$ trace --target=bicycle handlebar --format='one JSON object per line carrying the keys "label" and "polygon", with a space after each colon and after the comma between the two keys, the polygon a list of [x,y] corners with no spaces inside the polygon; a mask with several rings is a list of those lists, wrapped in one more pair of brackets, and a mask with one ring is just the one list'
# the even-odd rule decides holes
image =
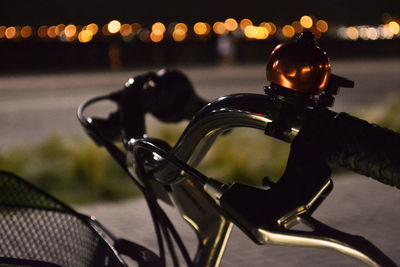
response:
{"label": "bicycle handlebar", "polygon": [[[302,125],[293,125],[290,132],[286,133],[285,140],[293,140],[299,131],[311,143],[324,149],[325,160],[360,174],[373,178],[382,183],[400,188],[400,134],[359,119],[344,113],[337,113],[327,110],[322,111],[314,110],[306,110],[307,118]],[[265,130],[268,124],[274,122],[273,114],[278,111],[272,100],[266,96],[253,94],[239,94],[221,98],[211,103],[196,115],[171,151],[177,157],[193,166],[197,165],[210,147],[218,135],[231,128],[238,127],[247,127]],[[160,182],[168,184],[176,182],[174,168],[170,166],[161,171],[155,176]],[[309,155],[311,160],[314,155]]]}
{"label": "bicycle handlebar", "polygon": [[[113,128],[111,124],[116,124],[123,137],[128,153],[139,155],[134,147],[140,148],[140,140],[150,140],[148,153],[140,153],[143,158],[134,157],[139,165],[146,164],[146,170],[159,182],[166,185],[177,184],[169,187],[179,193],[197,193],[195,202],[201,207],[207,207],[211,204],[209,195],[222,207],[208,214],[214,221],[225,227],[226,231],[222,235],[226,236],[231,224],[221,217],[221,213],[228,211],[228,218],[240,226],[251,237],[250,229],[262,229],[262,225],[252,221],[246,203],[242,213],[237,207],[235,187],[230,187],[230,193],[218,191],[218,183],[208,189],[217,189],[214,196],[206,189],[209,178],[205,176],[195,184],[189,183],[180,183],[186,178],[181,171],[185,169],[187,176],[191,176],[190,167],[195,169],[219,135],[233,128],[242,127],[255,128],[281,140],[292,143],[292,148],[285,174],[274,188],[267,190],[259,189],[263,200],[266,195],[279,196],[287,201],[286,208],[270,206],[279,210],[275,218],[264,206],[265,201],[253,201],[251,205],[257,203],[262,205],[262,209],[254,214],[259,218],[260,211],[266,213],[273,223],[280,218],[290,221],[291,211],[314,210],[309,207],[317,198],[324,197],[328,184],[324,179],[329,178],[329,169],[326,164],[330,162],[375,179],[383,183],[400,188],[400,134],[377,126],[343,113],[337,113],[318,105],[304,105],[291,101],[287,96],[251,94],[239,94],[222,97],[208,104],[196,95],[188,79],[179,71],[164,71],[156,73],[150,73],[130,79],[123,90],[110,95],[90,100],[82,104],[78,111],[78,117],[90,134],[94,129],[101,130],[101,124],[106,123],[104,129]],[[152,141],[147,138],[141,139],[145,134],[144,113],[151,113],[163,122],[173,122],[192,118],[179,140],[172,148],[168,146],[162,147],[154,143],[157,149],[151,149]],[[119,104],[119,110],[103,122],[94,124],[92,119],[87,119],[82,115],[85,107],[97,101],[107,99],[115,101]],[[196,212],[203,214],[204,210],[183,205],[183,213],[190,211],[188,218],[199,216]],[[202,251],[208,254],[221,235],[212,236],[203,233],[205,239],[214,240]],[[104,145],[112,139],[96,134],[90,136]],[[125,169],[127,165],[123,154],[116,151],[118,161]],[[149,186],[142,186],[143,180],[136,183],[143,190]],[[200,228],[207,232],[207,226],[202,225]],[[111,154],[110,146],[105,145]],[[317,238],[311,234],[310,239]],[[108,136],[115,136],[114,132]],[[247,193],[240,189],[240,193]]]}
{"label": "bicycle handlebar", "polygon": [[[206,101],[197,96],[190,82],[184,74],[176,70],[163,70],[156,73],[152,72],[132,79],[126,85],[124,90],[113,94],[112,98],[119,100],[120,110],[120,116],[113,115],[109,121],[104,121],[104,127],[95,119],[96,125],[101,129],[121,129],[128,134],[128,138],[140,138],[145,134],[144,115],[147,111],[165,122],[174,122],[194,117],[177,143],[171,151],[176,157],[194,167],[198,164],[218,136],[225,131],[235,127],[249,127],[267,131],[267,127],[282,118],[279,103],[273,98],[264,95],[252,94],[239,94],[223,97],[206,105]],[[290,130],[286,131],[284,136],[273,136],[282,140],[291,142],[296,136],[299,131],[304,135],[308,136],[309,142],[318,143],[325,151],[326,160],[357,173],[373,178],[382,183],[400,188],[400,134],[359,119],[344,113],[338,114],[327,109],[313,109],[304,108],[300,111],[305,120],[291,121]],[[175,167],[167,166],[157,171],[155,176],[158,181],[165,184],[178,182]],[[199,112],[202,106],[206,106]]]}
{"label": "bicycle handlebar", "polygon": [[145,134],[144,113],[150,113],[160,120],[166,122],[178,122],[185,119],[191,119],[198,110],[207,103],[196,94],[191,83],[185,75],[179,71],[162,69],[156,73],[152,72],[132,78],[125,84],[125,88],[119,94],[120,116],[122,127],[126,140],[133,138],[140,138]]}
{"label": "bicycle handlebar", "polygon": [[340,166],[355,172],[372,178],[382,183],[400,188],[400,134],[344,113],[339,113],[331,119],[319,119],[314,117],[303,125],[301,131],[311,142],[318,143],[326,149],[327,157],[330,162],[336,163]]}

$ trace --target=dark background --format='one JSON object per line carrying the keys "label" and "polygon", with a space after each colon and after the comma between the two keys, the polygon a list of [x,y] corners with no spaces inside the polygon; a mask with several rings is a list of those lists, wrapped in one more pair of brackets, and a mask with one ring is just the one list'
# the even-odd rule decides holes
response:
{"label": "dark background", "polygon": [[268,19],[278,24],[287,23],[297,19],[304,14],[312,14],[317,17],[336,23],[347,24],[380,24],[385,14],[400,15],[400,4],[398,0],[371,1],[327,0],[318,0],[292,1],[288,0],[268,1],[205,1],[194,0],[143,1],[106,0],[90,1],[71,0],[67,1],[61,0],[51,1],[47,0],[13,1],[1,0],[0,5],[0,17],[3,24],[33,24],[31,25],[66,23],[84,24],[95,21],[99,24],[103,24],[114,18],[124,21],[139,21],[145,25],[160,20],[166,23],[177,21],[182,21],[189,23],[201,20],[215,21],[233,17],[238,19],[249,17],[256,21]]}
{"label": "dark background", "polygon": [[[161,21],[166,24],[173,22],[186,22],[189,26],[198,21],[206,21],[210,23],[232,17],[236,19],[249,18],[256,23],[263,21],[271,21],[280,26],[288,24],[306,14],[328,21],[330,27],[357,25],[381,25],[389,19],[397,19],[400,12],[400,2],[392,0],[376,2],[332,0],[319,1],[315,0],[301,1],[185,1],[181,0],[167,1],[126,1],[120,0],[108,1],[102,0],[89,2],[76,0],[62,1],[37,0],[33,1],[4,1],[0,2],[0,24],[9,26],[16,25],[30,25],[37,27],[44,25],[68,24],[85,25],[94,22],[101,26],[116,18],[123,23],[139,22],[144,27],[151,28],[152,22]],[[111,47],[118,48],[121,58],[121,68],[130,68],[140,66],[160,66],[182,64],[200,65],[207,64],[216,64],[220,62],[216,49],[216,36],[212,35],[207,42],[188,37],[184,42],[177,43],[167,37],[160,43],[144,43],[140,41],[124,42],[117,36],[105,38],[94,38],[90,43],[82,44],[76,41],[68,43],[57,40],[44,40],[32,39],[19,41],[0,39],[0,71],[4,74],[12,72],[32,72],[77,70],[110,69],[109,52]],[[368,41],[346,41],[324,34],[319,41],[321,47],[333,58],[400,57],[400,39]],[[270,38],[266,40],[250,40],[241,39],[237,41],[235,62],[243,64],[266,61],[273,48],[283,40],[276,38]]]}

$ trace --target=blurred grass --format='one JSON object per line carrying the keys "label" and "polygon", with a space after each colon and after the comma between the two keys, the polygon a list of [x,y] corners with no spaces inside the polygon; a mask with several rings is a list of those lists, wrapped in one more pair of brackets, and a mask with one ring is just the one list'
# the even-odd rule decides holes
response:
{"label": "blurred grass", "polygon": [[370,122],[371,123],[375,123],[381,126],[392,130],[400,133],[400,97],[397,93],[393,93],[388,95],[382,103],[365,108],[360,111],[355,113],[355,115]]}
{"label": "blurred grass", "polygon": [[[255,185],[260,185],[264,177],[268,176],[274,181],[278,180],[283,172],[289,152],[290,146],[282,141],[265,136],[262,131],[245,128],[238,128],[225,135],[220,136],[215,143],[200,165],[198,169],[208,176],[226,182],[235,181],[239,181],[243,183]],[[159,137],[171,144],[173,144],[178,140],[180,131],[174,131],[169,128],[161,128],[158,133]]]}
{"label": "blurred grass", "polygon": [[[17,148],[0,154],[0,169],[11,171],[26,179],[65,202],[72,204],[92,202],[102,200],[114,200],[132,197],[138,195],[138,191],[134,185],[103,148],[99,148],[88,140],[66,140],[60,136],[55,136],[40,144],[31,147]],[[220,137],[205,158],[199,168],[206,175],[226,182],[235,181],[255,185],[260,185],[264,177],[268,176],[273,180],[277,180],[281,175],[284,169],[289,151],[289,144],[267,137],[260,131],[249,129],[236,129],[229,134]],[[396,95],[390,95],[382,105],[369,107],[353,114],[369,121],[391,129],[400,132],[400,98]],[[180,123],[177,127],[169,125],[157,127],[150,132],[150,136],[161,138],[172,145],[177,141],[185,125]]]}
{"label": "blurred grass", "polygon": [[0,168],[9,171],[13,172],[67,203],[86,203],[101,200],[112,200],[130,197],[137,195],[138,191],[129,179],[105,151],[88,141],[66,140],[57,136],[51,138],[40,144],[32,147],[24,148],[16,148],[6,153],[0,153]]}

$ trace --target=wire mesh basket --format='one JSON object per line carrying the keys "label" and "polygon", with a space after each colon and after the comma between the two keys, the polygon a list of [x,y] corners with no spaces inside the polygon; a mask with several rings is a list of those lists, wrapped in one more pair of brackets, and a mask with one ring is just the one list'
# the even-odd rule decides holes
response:
{"label": "wire mesh basket", "polygon": [[77,212],[51,196],[13,174],[0,170],[0,265],[37,266],[127,266],[100,230],[92,224],[91,218]]}

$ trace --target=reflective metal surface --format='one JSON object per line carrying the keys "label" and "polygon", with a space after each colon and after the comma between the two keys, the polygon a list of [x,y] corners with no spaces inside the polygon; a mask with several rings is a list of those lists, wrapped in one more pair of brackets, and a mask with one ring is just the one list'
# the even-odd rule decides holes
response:
{"label": "reflective metal surface", "polygon": [[[264,130],[267,123],[271,121],[266,114],[268,109],[268,104],[267,97],[256,95],[245,95],[241,94],[222,98],[210,104],[199,113],[192,121],[185,131],[181,138],[172,150],[177,157],[193,167],[197,166],[206,154],[218,136],[227,130],[234,127],[249,127]],[[183,217],[195,231],[197,233],[200,243],[194,262],[196,266],[219,266],[228,239],[232,228],[232,223],[223,216],[220,209],[212,199],[203,191],[203,186],[193,181],[190,178],[178,184],[172,186],[172,192],[171,194]],[[252,106],[246,105],[253,99],[258,99]]]}
{"label": "reflective metal surface", "polygon": [[258,233],[260,241],[264,244],[292,246],[301,246],[325,248],[332,249],[359,260],[369,266],[395,266],[397,265],[371,243],[362,237],[348,234],[338,231],[311,218],[301,218],[301,221],[312,226],[313,230],[311,232],[299,231],[276,231],[264,229],[259,229]]}
{"label": "reflective metal surface", "polygon": [[306,36],[305,33],[295,42],[291,42],[279,44],[272,52],[268,61],[266,69],[267,79],[272,83],[309,95],[314,95],[320,93],[327,85],[331,69],[331,65],[328,56],[321,48],[317,46],[314,40],[309,40],[314,37]]}
{"label": "reflective metal surface", "polygon": [[[195,168],[201,161],[219,135],[232,128],[237,127],[249,127],[264,130],[268,122],[271,122],[270,115],[272,106],[269,98],[263,95],[249,94],[239,94],[221,98],[205,107],[196,116],[191,122],[178,142],[172,149],[175,156]],[[176,205],[180,210],[183,217],[195,231],[199,239],[200,243],[194,262],[195,266],[218,266],[225,249],[226,244],[233,224],[223,216],[223,212],[203,189],[203,186],[190,179],[190,177],[186,177],[183,181],[177,184],[171,186],[172,190],[171,195]],[[174,166],[168,166],[161,175],[175,173]],[[297,128],[293,130],[297,134]]]}
{"label": "reflective metal surface", "polygon": [[[171,150],[176,157],[194,167],[198,165],[219,135],[232,128],[241,127],[247,127],[264,130],[269,123],[273,122],[274,105],[271,99],[266,96],[251,94],[239,94],[221,98],[205,107],[194,117],[177,143]],[[333,249],[357,259],[371,266],[395,266],[393,262],[371,243],[364,238],[344,233],[325,225],[310,217],[315,207],[320,204],[319,198],[324,198],[326,193],[332,186],[330,179],[314,197],[309,200],[305,205],[300,206],[288,213],[267,228],[263,227],[257,228],[253,233],[256,237],[256,242],[262,244],[321,247]],[[225,212],[219,206],[205,191],[202,185],[184,174],[179,174],[179,170],[171,164],[162,169],[158,175],[178,175],[182,178],[176,183],[171,186],[171,195],[182,216],[195,231],[199,240],[199,245],[194,262],[194,266],[219,266],[223,254],[232,228],[232,223],[224,216]],[[303,231],[291,230],[289,229],[299,221],[311,227],[311,231]],[[294,138],[299,131],[299,127],[294,125],[288,135]],[[272,202],[267,205],[274,205]]]}
{"label": "reflective metal surface", "polygon": [[183,218],[194,230],[199,240],[199,246],[197,250],[195,259],[193,260],[194,266],[201,266],[208,267],[219,266],[223,254],[232,229],[232,223],[220,214],[222,213],[212,200],[201,189],[202,187],[188,178],[187,180],[177,185],[173,185],[171,195]]}
{"label": "reflective metal surface", "polygon": [[[267,123],[272,122],[272,115],[274,106],[270,98],[264,95],[252,94],[237,94],[232,96],[223,97],[203,108],[188,126],[179,140],[172,150],[175,155],[182,160],[189,162],[191,166],[196,167],[218,136],[229,129],[239,127],[245,127],[265,130]],[[294,126],[292,130],[288,135],[293,139],[297,134],[298,130]]]}

